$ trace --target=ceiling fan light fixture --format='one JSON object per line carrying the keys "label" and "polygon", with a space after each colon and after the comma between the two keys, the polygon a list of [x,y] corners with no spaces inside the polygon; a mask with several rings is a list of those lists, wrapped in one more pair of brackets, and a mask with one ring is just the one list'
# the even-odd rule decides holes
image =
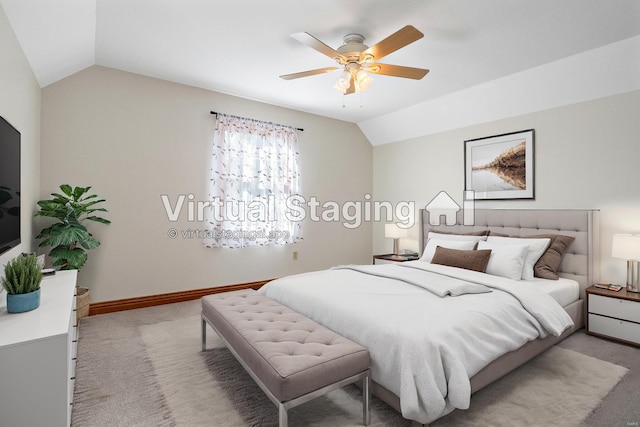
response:
{"label": "ceiling fan light fixture", "polygon": [[361,92],[367,89],[371,84],[373,80],[373,78],[363,69],[361,69],[361,70],[357,72],[355,79],[356,83],[357,92]]}
{"label": "ceiling fan light fixture", "polygon": [[351,78],[351,74],[348,70],[344,70],[340,75],[336,81],[336,83],[334,87],[343,93],[350,87]]}

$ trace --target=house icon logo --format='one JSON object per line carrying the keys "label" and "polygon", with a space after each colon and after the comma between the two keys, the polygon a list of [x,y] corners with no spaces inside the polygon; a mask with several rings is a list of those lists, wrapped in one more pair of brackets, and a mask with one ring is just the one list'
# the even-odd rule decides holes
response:
{"label": "house icon logo", "polygon": [[[429,214],[429,224],[435,226],[441,225],[441,217],[445,217],[445,225],[449,226],[456,225],[457,221],[457,214],[461,209],[454,199],[444,191],[440,191],[424,208]],[[462,224],[466,226],[471,226],[475,224],[475,208],[474,204],[475,198],[475,194],[473,190],[465,190],[463,194],[464,198],[463,207]]]}
{"label": "house icon logo", "polygon": [[457,213],[461,208],[455,201],[455,200],[444,191],[440,191],[425,207],[425,209],[429,214],[429,223],[434,226],[441,225],[441,217],[444,216],[446,225],[450,226],[456,224],[457,220]]}

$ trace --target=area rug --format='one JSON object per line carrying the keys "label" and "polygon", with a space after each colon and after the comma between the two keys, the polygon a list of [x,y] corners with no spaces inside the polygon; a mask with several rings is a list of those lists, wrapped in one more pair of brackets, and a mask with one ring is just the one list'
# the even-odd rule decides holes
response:
{"label": "area rug", "polygon": [[[174,425],[183,426],[254,426],[277,425],[277,410],[209,328],[207,352],[200,352],[200,317],[194,316],[152,324],[140,326],[140,334],[159,389]],[[548,426],[553,425],[578,426],[627,372],[626,368],[556,346],[501,380],[475,394],[469,410],[456,411],[432,424],[436,426]],[[350,386],[290,410],[289,415],[290,425],[309,426],[362,426],[361,392],[354,386]],[[372,426],[409,425],[399,414],[377,399],[372,400]]]}

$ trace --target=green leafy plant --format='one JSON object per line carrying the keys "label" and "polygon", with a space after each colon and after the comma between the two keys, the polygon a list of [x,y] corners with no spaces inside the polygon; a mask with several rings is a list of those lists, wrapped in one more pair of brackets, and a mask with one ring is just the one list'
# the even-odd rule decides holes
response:
{"label": "green leafy plant", "polygon": [[108,212],[105,208],[97,207],[97,205],[106,201],[93,194],[88,194],[91,187],[72,187],[65,184],[60,186],[62,193],[51,193],[52,199],[37,201],[40,210],[35,215],[54,218],[59,221],[44,229],[38,234],[37,239],[44,239],[40,242],[39,247],[52,246],[49,256],[53,259],[52,265],[64,269],[80,269],[85,263],[88,256],[87,251],[98,247],[101,243],[93,237],[84,224],[87,220],[105,224],[110,224],[109,220],[95,215],[96,212]]}
{"label": "green leafy plant", "polygon": [[8,262],[5,266],[4,270],[5,276],[2,280],[2,285],[8,294],[24,294],[36,291],[39,289],[43,277],[41,269],[37,266],[37,259],[35,254],[29,255],[20,255]]}

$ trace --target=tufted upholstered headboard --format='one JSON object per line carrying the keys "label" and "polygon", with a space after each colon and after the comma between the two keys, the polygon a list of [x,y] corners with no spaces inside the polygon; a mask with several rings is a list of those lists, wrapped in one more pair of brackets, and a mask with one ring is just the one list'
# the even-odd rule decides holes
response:
{"label": "tufted upholstered headboard", "polygon": [[599,279],[599,210],[551,210],[475,209],[473,225],[458,225],[463,223],[462,211],[458,212],[456,225],[446,226],[444,216],[438,217],[440,225],[431,225],[428,211],[421,210],[421,220],[420,253],[424,250],[429,230],[437,230],[451,232],[465,232],[489,229],[491,231],[516,236],[531,236],[539,234],[561,234],[573,236],[575,240],[568,249],[558,270],[558,274],[563,277],[575,280],[580,284],[581,292],[581,298],[584,298],[584,290]]}

